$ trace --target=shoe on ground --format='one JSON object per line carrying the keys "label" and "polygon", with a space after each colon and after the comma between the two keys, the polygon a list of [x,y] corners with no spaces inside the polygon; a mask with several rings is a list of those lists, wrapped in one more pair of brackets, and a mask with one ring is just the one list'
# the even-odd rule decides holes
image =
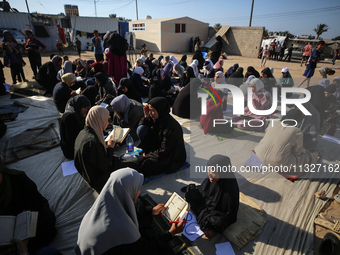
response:
{"label": "shoe on ground", "polygon": [[322,255],[336,255],[340,254],[340,242],[337,236],[329,232],[324,236],[324,237],[319,247],[319,254]]}

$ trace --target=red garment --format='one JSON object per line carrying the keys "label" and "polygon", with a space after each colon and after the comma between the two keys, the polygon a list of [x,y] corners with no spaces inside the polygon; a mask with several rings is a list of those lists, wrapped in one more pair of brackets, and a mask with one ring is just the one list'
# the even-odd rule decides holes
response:
{"label": "red garment", "polygon": [[118,56],[114,54],[109,50],[106,56],[108,60],[108,75],[114,77],[114,78],[119,84],[119,81],[123,78],[127,76],[127,69],[128,71],[127,64],[127,59],[126,54],[123,56]]}
{"label": "red garment", "polygon": [[223,116],[222,107],[220,103],[219,102],[216,106],[213,99],[210,99],[207,103],[207,114],[205,115],[201,115],[200,119],[200,123],[203,129],[205,134],[209,133],[210,132],[214,129],[213,124],[214,119],[221,119],[225,118]]}
{"label": "red garment", "polygon": [[57,43],[56,46],[58,50],[62,49],[62,44],[61,43]]}
{"label": "red garment", "polygon": [[66,40],[65,36],[64,29],[59,26],[61,25],[57,25],[58,31],[59,36],[61,40],[64,44],[66,44]]}

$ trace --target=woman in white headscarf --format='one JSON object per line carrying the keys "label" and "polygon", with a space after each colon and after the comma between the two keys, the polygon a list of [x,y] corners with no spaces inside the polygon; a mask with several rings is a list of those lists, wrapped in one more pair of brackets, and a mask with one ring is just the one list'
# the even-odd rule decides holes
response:
{"label": "woman in white headscarf", "polygon": [[190,65],[190,67],[192,67],[194,71],[194,72],[196,79],[199,75],[199,72],[198,67],[199,61],[196,59],[194,59]]}
{"label": "woman in white headscarf", "polygon": [[203,67],[204,71],[204,77],[207,78],[214,78],[215,72],[214,68],[212,67],[214,66],[213,62],[209,59],[208,58],[205,62]]}
{"label": "woman in white headscarf", "polygon": [[[270,93],[264,89],[264,84],[259,78],[255,78],[251,80],[249,85],[252,89],[252,101],[253,107],[257,110],[265,110],[269,109],[272,105],[272,98]],[[265,121],[267,116],[263,115],[257,115],[251,112],[248,105],[244,110],[244,116],[235,116],[232,118],[233,124],[237,124],[237,127],[241,129],[248,130],[260,131],[264,129],[265,125]]]}
{"label": "woman in white headscarf", "polygon": [[140,232],[140,228],[139,219],[143,218],[143,222],[152,220],[152,215],[158,215],[165,209],[164,204],[160,204],[153,208],[147,206],[143,203],[143,199],[138,199],[142,186],[144,180],[144,176],[131,168],[124,168],[113,172],[93,205],[84,217],[79,229],[77,245],[75,249],[77,255],[81,255],[136,254],[165,254],[159,241],[165,242],[170,241],[175,234],[183,231],[183,223],[173,224],[169,231],[159,236],[145,237]]}
{"label": "woman in white headscarf", "polygon": [[170,57],[171,62],[172,60],[173,65],[177,64],[178,62],[178,61],[172,54]]}

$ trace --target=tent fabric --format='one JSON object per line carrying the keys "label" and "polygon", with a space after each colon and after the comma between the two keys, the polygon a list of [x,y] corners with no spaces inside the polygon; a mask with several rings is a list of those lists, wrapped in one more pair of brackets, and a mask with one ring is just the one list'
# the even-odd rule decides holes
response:
{"label": "tent fabric", "polygon": [[[327,197],[331,195],[338,182],[338,173],[333,172],[318,179],[309,179],[308,177],[320,175],[316,173],[307,173],[300,177],[293,183],[276,173],[236,173],[240,191],[246,195],[264,211],[267,221],[263,231],[239,251],[234,247],[235,254],[313,254],[313,222],[326,202],[314,197],[314,193],[320,190],[325,190]],[[84,181],[78,173],[63,178],[61,163],[67,161],[59,146],[46,151],[7,165],[8,167],[24,171],[37,185],[39,192],[48,199],[51,208],[55,213],[57,220],[56,226],[58,234],[50,245],[66,255],[73,254],[77,239],[77,234],[82,218],[94,202],[97,195]],[[223,141],[219,141],[212,135],[205,135],[195,120],[184,119],[174,116],[180,123],[183,129],[185,144],[188,157],[186,161],[190,163],[190,167],[182,171],[167,175],[152,181],[143,186],[142,195],[149,194],[152,199],[158,203],[165,203],[173,192],[184,195],[179,190],[184,186],[191,183],[199,184],[206,178],[206,174],[196,175],[196,166],[204,166],[209,158],[216,153],[229,156],[233,165],[238,169],[249,158],[250,154],[265,133],[261,132],[237,137]],[[45,125],[54,122],[57,126],[57,120],[60,116],[51,98],[46,98],[39,95],[15,100],[30,107],[24,112],[18,115],[16,121],[8,122],[8,129],[6,133],[0,140],[0,151],[2,151],[5,141],[29,128]],[[319,138],[318,150],[322,153],[324,164],[339,164],[339,145],[330,142]],[[221,234],[210,239],[200,238],[191,243],[204,254],[216,254],[215,244],[228,241]],[[9,95],[0,97],[0,106],[13,103]],[[228,98],[228,104],[233,101]],[[228,105],[229,110],[232,105]]]}

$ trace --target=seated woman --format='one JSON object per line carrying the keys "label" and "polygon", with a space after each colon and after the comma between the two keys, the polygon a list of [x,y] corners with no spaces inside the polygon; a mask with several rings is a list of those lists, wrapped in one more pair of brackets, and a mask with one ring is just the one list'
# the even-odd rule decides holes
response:
{"label": "seated woman", "polygon": [[[272,166],[295,166],[297,167],[306,164],[314,164],[317,160],[317,156],[308,151],[303,148],[303,141],[304,135],[302,131],[298,128],[293,126],[297,123],[293,121],[287,121],[290,119],[294,119],[294,112],[288,112],[287,115],[281,120],[285,120],[284,125],[279,121],[274,121],[272,125],[271,123],[266,130],[264,136],[255,149],[255,152],[260,159],[267,165],[269,164]],[[298,124],[302,120],[302,116],[300,116],[300,119],[297,119]],[[293,168],[290,169],[294,170]]]}
{"label": "seated woman", "polygon": [[130,78],[130,80],[133,84],[135,88],[138,92],[140,96],[141,97],[143,98],[148,97],[149,91],[149,87],[146,85],[144,85],[144,82],[142,78],[140,77],[143,75],[144,71],[145,70],[141,67],[136,67],[134,70],[133,74]]}
{"label": "seated woman", "polygon": [[118,95],[120,95],[124,94],[130,99],[136,100],[138,102],[142,103],[142,100],[138,92],[134,86],[134,84],[127,78],[122,78],[119,83],[119,85],[117,89]]}
{"label": "seated woman", "polygon": [[163,97],[167,98],[168,102],[172,106],[176,98],[176,94],[173,94],[175,90],[170,77],[166,75],[163,69],[158,69],[154,70],[153,76],[150,82],[151,83],[149,91],[149,100],[150,100],[156,97]]}
{"label": "seated woman", "polygon": [[87,183],[99,193],[113,171],[123,166],[130,166],[138,169],[138,165],[133,163],[133,161],[129,162],[121,162],[120,159],[113,155],[115,143],[112,139],[108,139],[107,145],[104,139],[103,130],[105,130],[109,123],[108,121],[109,117],[109,111],[101,106],[95,106],[90,109],[85,120],[85,127],[78,135],[75,142],[75,146],[74,163],[77,170]]}
{"label": "seated woman", "polygon": [[138,199],[142,186],[144,180],[144,176],[131,168],[118,169],[112,174],[93,205],[84,217],[79,228],[77,244],[75,251],[77,255],[93,254],[104,255],[117,254],[121,255],[140,254],[167,254],[167,242],[171,240],[176,234],[183,232],[183,223],[173,223],[169,231],[160,235],[152,232],[147,227],[152,225],[152,216],[160,214],[165,208],[162,203],[152,208],[143,204],[143,200]]}
{"label": "seated woman", "polygon": [[237,68],[236,72],[235,72],[229,76],[228,81],[227,79],[227,84],[231,84],[234,85],[238,87],[240,87],[240,86],[243,82],[244,77],[243,74],[243,69],[244,68],[241,67]]}
{"label": "seated woman", "polygon": [[165,75],[167,75],[170,79],[172,76],[173,64],[172,62],[168,62],[164,67],[162,70],[164,71]]}
{"label": "seated woman", "polygon": [[185,68],[178,63],[176,64],[174,64],[173,70],[173,74],[180,78],[183,76]]}
{"label": "seated woman", "polygon": [[270,93],[271,95],[272,93],[272,88],[275,87],[276,87],[276,81],[270,69],[270,68],[266,67],[268,68],[264,68],[261,72],[261,81],[262,81],[264,85],[264,89]]}
{"label": "seated woman", "polygon": [[252,75],[256,77],[254,78],[260,78],[260,74],[259,73],[254,67],[250,66],[247,68],[247,71],[244,78],[246,79],[250,76]]}
{"label": "seated woman", "polygon": [[98,72],[100,73],[96,73],[95,76],[96,85],[98,88],[98,95],[96,99],[96,101],[106,98],[104,97],[109,94],[109,95],[116,96],[116,89],[114,83],[102,72]]}
{"label": "seated woman", "polygon": [[52,94],[55,85],[59,82],[57,78],[57,74],[58,72],[61,68],[62,62],[62,58],[59,56],[54,56],[51,61],[45,63],[40,67],[38,72],[36,76],[36,80],[40,85],[46,89],[46,94]]}
{"label": "seated woman", "polygon": [[213,67],[213,62],[209,59],[204,63],[203,70],[204,68],[204,72],[203,76],[206,78],[214,78],[215,74],[215,71]]}
{"label": "seated woman", "polygon": [[217,71],[214,78],[214,81],[211,86],[217,90],[218,91],[220,96],[222,100],[222,109],[225,110],[227,109],[227,105],[228,89],[224,88],[223,89],[217,88],[215,88],[216,86],[216,84],[226,84],[226,80],[224,75],[222,71]]}
{"label": "seated woman", "polygon": [[183,55],[180,60],[179,63],[183,68],[186,68],[187,66],[187,61],[186,63],[187,59],[187,55]]}
{"label": "seated woman", "polygon": [[[264,89],[264,85],[260,79],[255,78],[250,81],[249,87],[252,87],[252,103],[254,108],[258,110],[266,110],[270,108],[272,104],[272,98],[270,93]],[[237,127],[244,130],[250,130],[259,131],[263,130],[265,121],[267,116],[261,115],[257,115],[253,113],[249,110],[249,106],[246,106],[244,112],[244,117],[240,116],[235,116],[232,118],[233,124],[237,123]]]}
{"label": "seated woman", "polygon": [[140,124],[137,130],[137,133],[141,140],[139,147],[143,150],[143,155],[139,158],[140,162],[140,172],[147,176],[152,175],[156,175],[162,173],[171,173],[180,169],[186,161],[186,153],[183,136],[183,130],[179,123],[169,114],[170,108],[168,101],[162,97],[156,97],[149,101],[148,105],[144,106],[144,118],[141,119]]}
{"label": "seated woman", "polygon": [[222,59],[219,60],[215,63],[213,67],[215,71],[215,73],[219,71],[223,72],[223,63],[224,63]]}
{"label": "seated woman", "polygon": [[74,147],[75,141],[80,131],[84,128],[85,120],[88,110],[91,106],[90,102],[85,95],[77,95],[69,100],[67,109],[61,118],[60,122],[60,126],[61,148],[65,157],[69,159],[74,159]]}
{"label": "seated woman", "polygon": [[[200,115],[200,98],[199,100],[197,91],[201,84],[200,80],[196,78],[191,78],[188,83],[184,82],[183,84],[187,84],[181,90],[177,96],[172,109],[172,113],[180,117],[185,118],[195,118]],[[187,72],[187,79],[190,75],[190,69],[192,70],[193,69],[189,66],[187,71],[185,71],[185,73]]]}
{"label": "seated woman", "polygon": [[75,84],[76,79],[75,75],[71,73],[66,73],[68,74],[64,74],[61,78],[62,80],[63,81],[56,84],[53,90],[53,100],[57,108],[60,113],[64,113],[65,112],[65,108],[68,101],[71,97],[72,96],[76,95],[76,91],[72,91],[71,87]]}
{"label": "seated woman", "polygon": [[192,60],[193,60],[197,59],[198,61],[198,66],[197,64],[198,70],[202,69],[205,61],[204,57],[203,59],[203,55],[201,51],[202,50],[196,50],[192,58]]}
{"label": "seated woman", "polygon": [[[55,227],[56,219],[54,214],[51,210],[48,202],[39,192],[36,185],[25,173],[25,172],[12,169],[6,168],[0,160],[0,215],[2,216],[7,215],[16,216],[24,211],[38,211],[38,217],[36,233],[35,237],[28,239],[28,250],[26,253],[36,252],[49,244],[57,234],[57,231]],[[7,249],[9,246],[1,246],[0,250],[0,254],[5,254],[3,248]],[[17,253],[9,253],[13,255]],[[54,254],[61,254],[59,253],[51,253]]]}
{"label": "seated woman", "polygon": [[199,63],[197,59],[194,59],[190,65],[191,68],[193,69],[195,77],[198,78],[199,74],[198,65]]}
{"label": "seated woman", "polygon": [[181,77],[179,86],[182,88],[189,84],[192,78],[193,80],[195,77],[194,71],[192,67],[190,66],[189,66],[185,68],[183,76]]}
{"label": "seated woman", "polygon": [[235,64],[229,68],[225,74],[225,77],[228,78],[230,78],[228,77],[237,71],[235,70],[237,70],[239,66],[237,62],[236,64]]}
{"label": "seated woman", "polygon": [[[293,87],[294,85],[294,81],[290,73],[288,68],[282,68],[281,72],[282,74],[278,80],[277,85],[280,89],[278,90],[279,96],[281,93],[281,88],[284,87]],[[289,97],[293,94],[291,93],[287,93],[287,96]]]}
{"label": "seated woman", "polygon": [[208,178],[205,179],[200,186],[195,186],[193,183],[183,189],[186,193],[185,197],[190,206],[192,211],[196,217],[201,229],[208,238],[213,237],[215,233],[222,233],[227,227],[236,222],[237,218],[237,214],[239,207],[239,188],[235,176],[233,172],[218,172],[216,167],[231,167],[231,163],[229,157],[221,155],[214,155],[207,161]]}
{"label": "seated woman", "polygon": [[113,119],[113,124],[119,126],[123,128],[131,128],[129,133],[135,141],[139,139],[136,132],[140,119],[144,116],[143,105],[140,103],[132,99],[129,99],[125,94],[118,96],[112,100],[110,104],[114,112]]}
{"label": "seated woman", "polygon": [[63,65],[62,69],[59,70],[57,74],[57,78],[60,82],[62,80],[62,76],[67,73],[73,73],[73,65],[71,61],[65,61]]}

